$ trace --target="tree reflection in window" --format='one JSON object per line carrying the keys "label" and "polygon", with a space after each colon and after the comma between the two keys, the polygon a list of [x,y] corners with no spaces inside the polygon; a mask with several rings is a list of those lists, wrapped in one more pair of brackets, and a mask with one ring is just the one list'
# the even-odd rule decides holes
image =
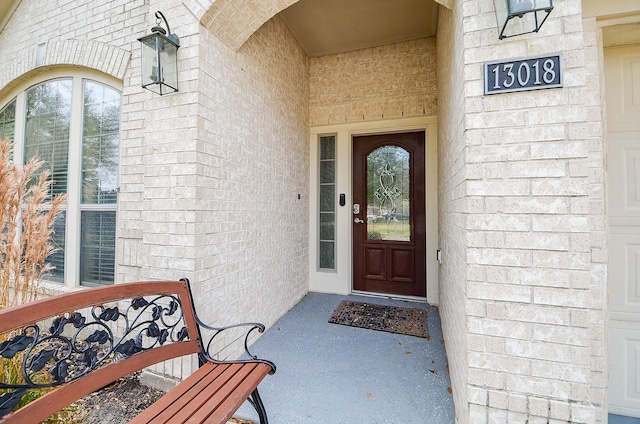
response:
{"label": "tree reflection in window", "polygon": [[[71,116],[72,79],[61,79],[47,82],[34,87],[26,92],[25,129],[25,149],[24,162],[27,163],[31,158],[36,157],[44,161],[44,165],[39,170],[49,170],[52,183],[50,187],[50,197],[67,192],[68,186],[69,143]],[[56,249],[45,261],[53,267],[47,279],[62,282],[64,278],[65,250],[66,214],[64,212],[55,219],[54,228],[53,243]]]}
{"label": "tree reflection in window", "polygon": [[25,152],[25,163],[35,156],[46,163],[40,170],[49,169],[52,182],[50,190],[51,196],[67,192],[69,152],[69,140],[71,116],[72,81],[68,79],[52,81],[39,85],[27,91],[26,101]]}
{"label": "tree reflection in window", "polygon": [[95,82],[85,81],[84,101],[83,147],[82,164],[82,204],[94,204],[115,203],[118,183],[118,161],[120,113],[120,93],[104,85]]}
{"label": "tree reflection in window", "polygon": [[[43,168],[49,171],[52,182],[50,195],[68,192],[69,187],[73,188],[73,199],[80,199],[72,204],[67,204],[67,211],[59,216],[54,223],[55,232],[53,242],[57,249],[46,261],[55,267],[47,278],[59,282],[65,281],[65,263],[69,263],[80,271],[80,284],[113,284],[115,272],[115,245],[118,181],[121,93],[109,86],[93,81],[83,79],[81,85],[72,83],[80,81],[79,77],[51,80],[33,87],[24,92],[25,112],[25,121],[14,125],[24,125],[25,132],[24,147],[24,161],[36,156],[45,162]],[[3,110],[4,117],[0,116],[0,131],[11,130],[11,116]],[[80,253],[80,266],[76,257],[66,261],[67,250]],[[82,99],[81,110],[72,110],[73,99],[79,100]],[[81,163],[81,168],[69,169],[70,157],[72,163]],[[77,143],[82,145],[82,150],[69,148]],[[73,87],[81,87],[83,92],[73,92]]]}

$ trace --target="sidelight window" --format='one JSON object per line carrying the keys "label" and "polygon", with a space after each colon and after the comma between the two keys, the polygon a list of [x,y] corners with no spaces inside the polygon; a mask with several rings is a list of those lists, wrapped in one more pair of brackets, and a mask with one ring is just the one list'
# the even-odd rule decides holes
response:
{"label": "sidelight window", "polygon": [[336,135],[320,136],[319,141],[319,191],[320,195],[319,204],[319,269],[335,270],[336,245],[335,229],[336,225],[336,208],[335,204],[336,192],[336,162],[335,158],[336,142]]}

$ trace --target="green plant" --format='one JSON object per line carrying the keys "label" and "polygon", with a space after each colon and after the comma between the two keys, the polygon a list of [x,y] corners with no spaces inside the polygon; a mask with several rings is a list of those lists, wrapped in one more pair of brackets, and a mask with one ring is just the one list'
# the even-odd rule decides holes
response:
{"label": "green plant", "polygon": [[[33,301],[42,294],[40,283],[51,267],[45,260],[55,249],[51,242],[54,221],[62,209],[67,196],[61,195],[50,198],[49,191],[51,183],[47,170],[39,172],[44,163],[34,158],[30,160],[23,166],[19,166],[12,161],[11,145],[9,140],[0,140],[0,310]],[[22,368],[23,355],[19,353],[12,358],[0,358],[0,372],[3,381],[14,384],[23,383]],[[29,392],[23,399],[23,403],[33,400],[42,394],[38,392]],[[3,333],[0,337],[0,343],[13,335]]]}

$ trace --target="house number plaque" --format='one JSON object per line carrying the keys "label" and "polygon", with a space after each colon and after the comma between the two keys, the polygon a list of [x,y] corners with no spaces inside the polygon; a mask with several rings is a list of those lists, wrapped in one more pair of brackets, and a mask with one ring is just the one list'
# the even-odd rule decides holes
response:
{"label": "house number plaque", "polygon": [[556,55],[530,58],[526,58],[508,61],[490,62],[484,64],[485,94],[492,94],[508,92],[534,90],[558,87],[562,87],[563,83],[562,68],[562,55],[558,54]]}

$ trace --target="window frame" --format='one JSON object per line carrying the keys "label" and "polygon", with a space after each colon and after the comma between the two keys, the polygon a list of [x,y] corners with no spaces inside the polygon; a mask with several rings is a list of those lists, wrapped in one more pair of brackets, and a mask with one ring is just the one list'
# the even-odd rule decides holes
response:
{"label": "window frame", "polygon": [[[82,182],[82,150],[84,119],[84,87],[87,80],[105,85],[121,93],[121,108],[124,103],[122,81],[105,74],[87,69],[78,70],[77,68],[64,67],[40,74],[17,85],[4,96],[0,91],[0,111],[15,100],[15,124],[13,144],[13,159],[15,163],[24,163],[25,151],[26,103],[27,91],[41,84],[57,80],[67,79],[72,81],[71,115],[70,122],[67,201],[63,209],[66,215],[65,236],[64,281],[49,279],[45,281],[60,286],[75,287],[96,285],[89,283],[83,283],[80,278],[81,274],[80,252],[81,236],[81,216],[83,211],[112,211],[116,212],[114,279],[115,284],[118,273],[118,265],[119,199],[114,203],[96,204],[83,204],[81,196]],[[122,138],[122,109],[121,109],[119,134],[120,144],[118,151],[118,181],[120,181],[120,175],[122,152],[121,144]]]}

